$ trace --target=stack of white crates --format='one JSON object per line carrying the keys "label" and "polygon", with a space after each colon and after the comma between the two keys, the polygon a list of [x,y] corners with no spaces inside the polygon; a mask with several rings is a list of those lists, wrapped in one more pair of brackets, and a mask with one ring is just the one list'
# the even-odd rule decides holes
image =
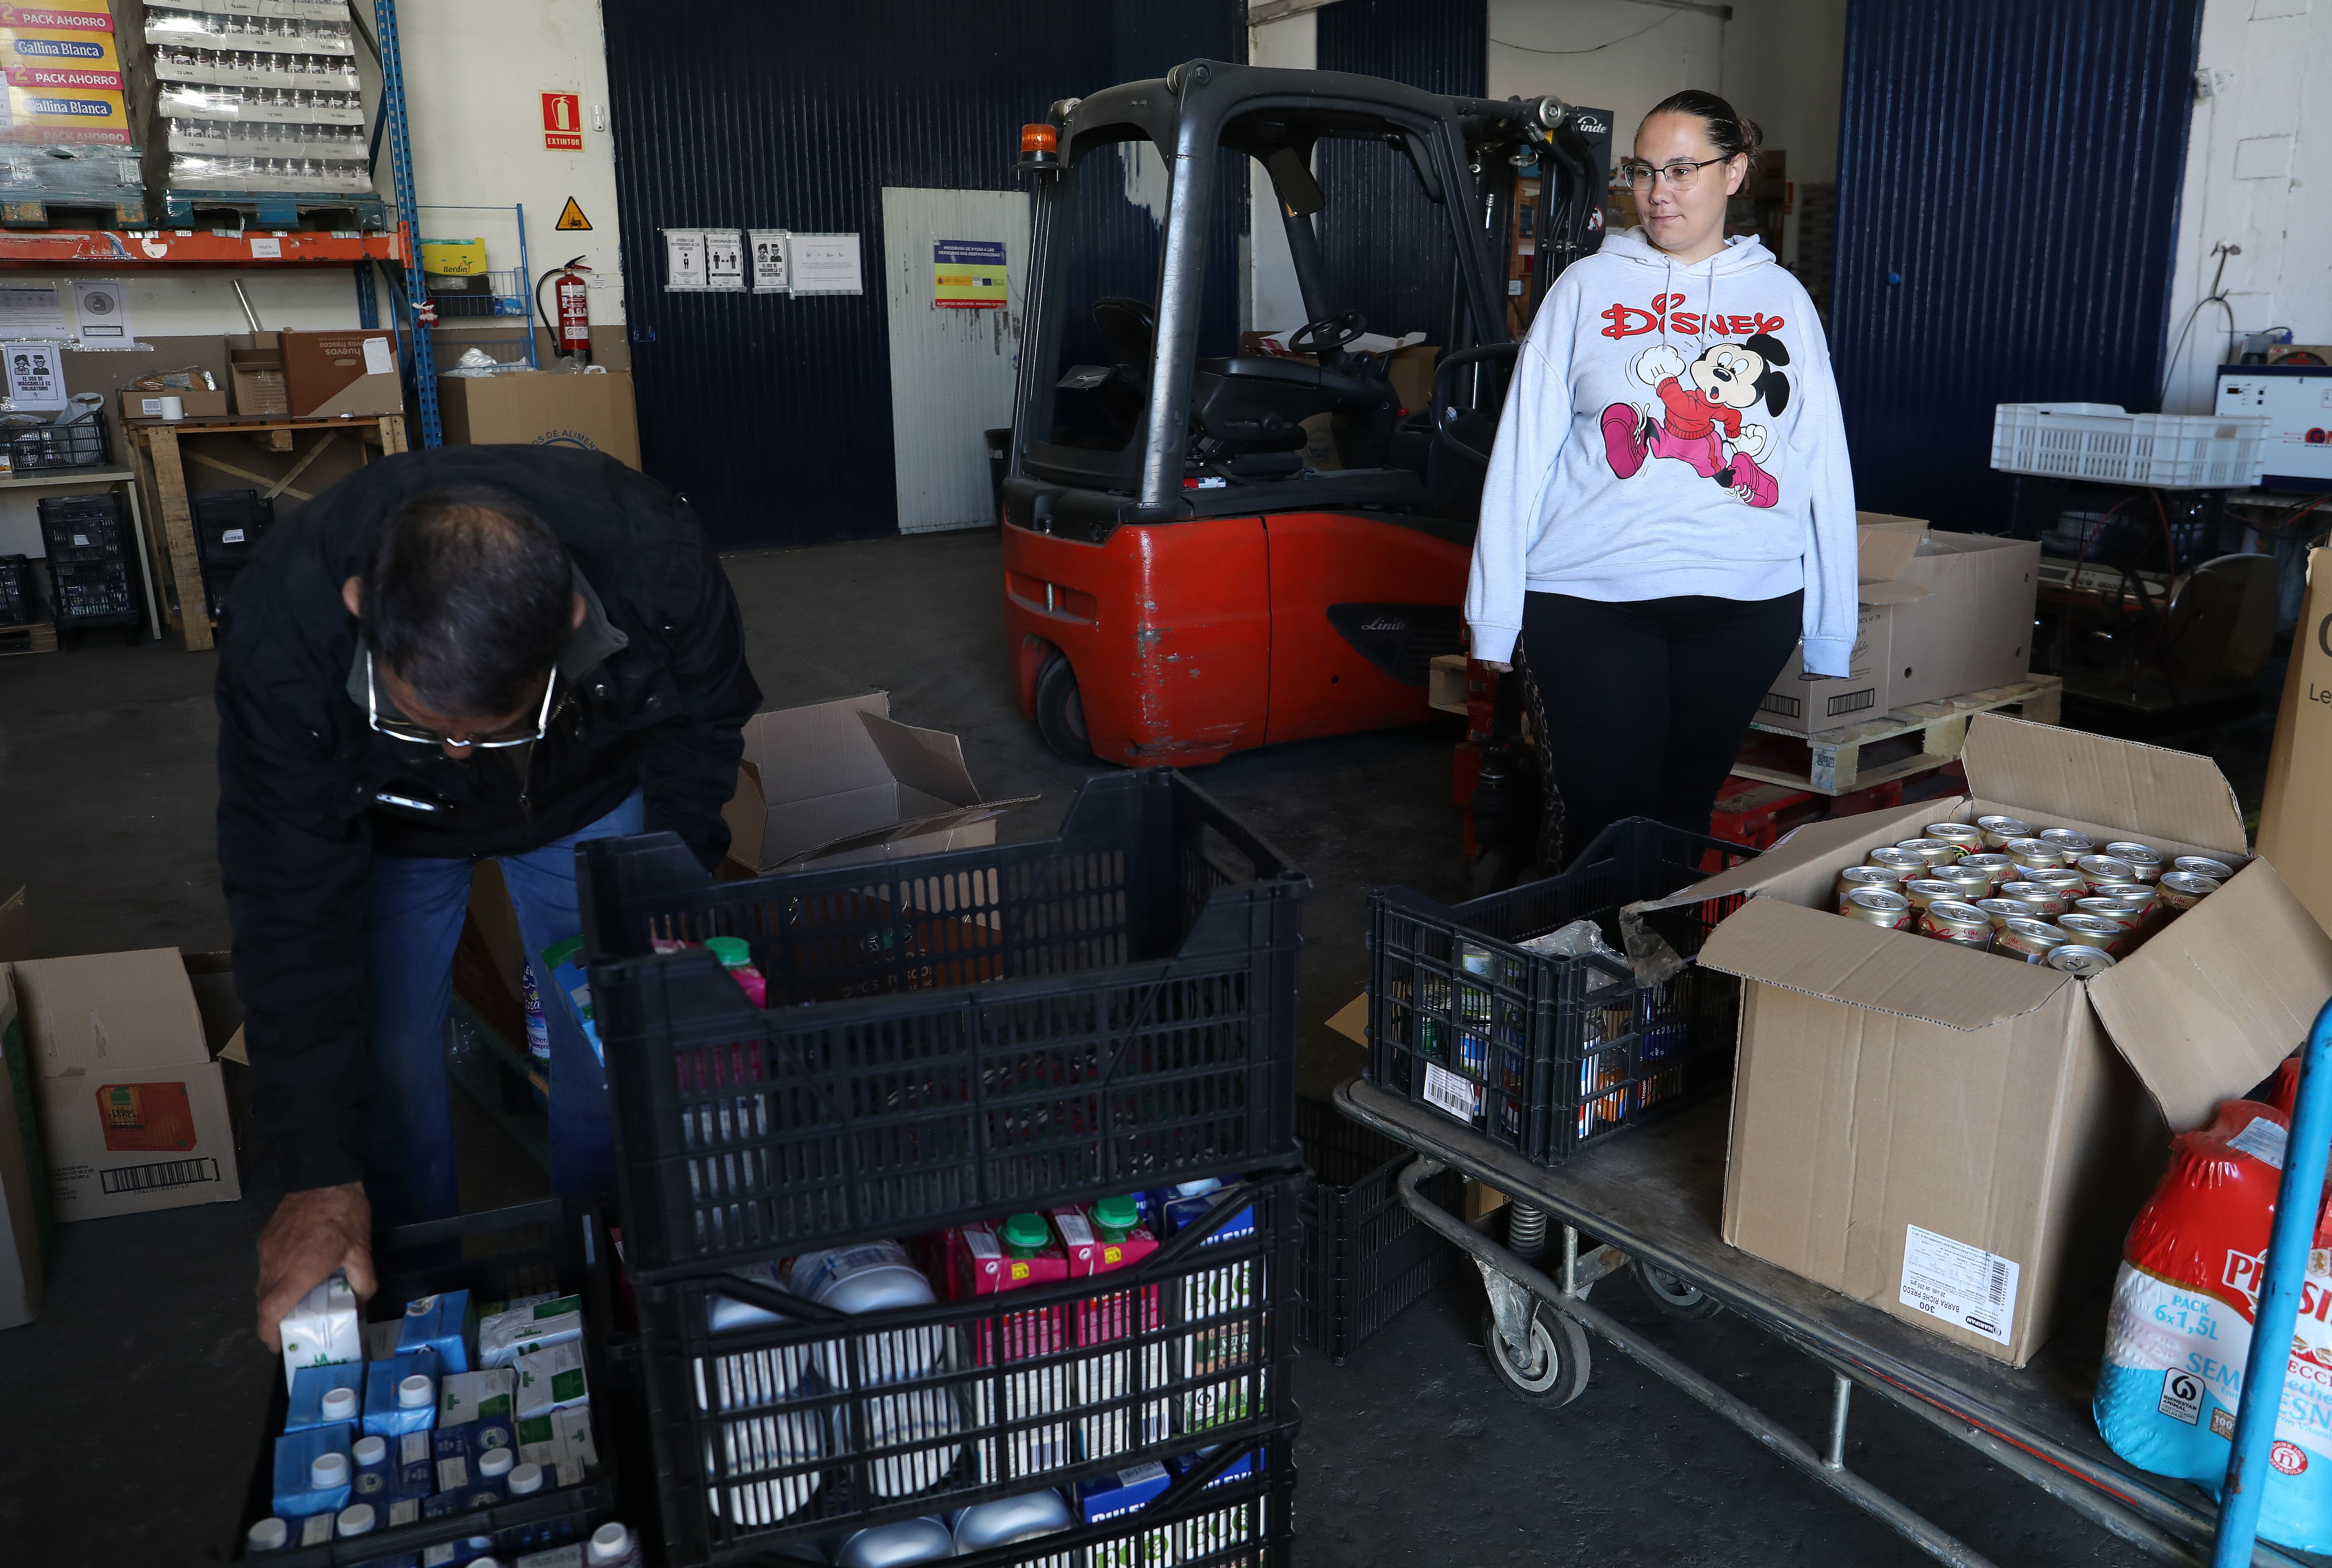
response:
{"label": "stack of white crates", "polygon": [[[167,186],[171,193],[208,193],[215,196],[368,196],[373,190],[365,98],[357,68],[358,42],[345,0],[146,0],[144,29],[158,81],[157,133],[167,138]],[[279,227],[284,204],[281,199],[252,202],[261,224]],[[167,202],[175,217],[181,201]]]}

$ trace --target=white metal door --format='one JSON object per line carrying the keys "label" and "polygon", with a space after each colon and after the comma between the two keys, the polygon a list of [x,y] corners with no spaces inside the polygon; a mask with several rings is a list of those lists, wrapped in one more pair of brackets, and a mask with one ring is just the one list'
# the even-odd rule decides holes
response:
{"label": "white metal door", "polygon": [[[887,187],[882,189],[897,502],[900,531],[910,533],[996,525],[985,430],[1008,426],[1023,327],[1029,218],[1029,198],[1021,192]],[[1002,306],[955,307],[938,302],[942,292],[961,292],[961,283],[944,290],[941,276],[991,279],[999,246],[1005,280]],[[975,281],[972,290],[993,290],[993,283]]]}

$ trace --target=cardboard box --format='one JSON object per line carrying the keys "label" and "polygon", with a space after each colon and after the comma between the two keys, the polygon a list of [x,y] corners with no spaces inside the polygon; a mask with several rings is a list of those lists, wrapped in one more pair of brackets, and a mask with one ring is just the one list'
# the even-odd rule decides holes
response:
{"label": "cardboard box", "polygon": [[[0,1328],[15,1327],[36,1318],[43,1304],[45,1290],[44,1252],[52,1224],[32,1075],[12,974],[6,962],[0,961]],[[0,928],[8,925],[10,910],[21,916],[24,896],[20,889],[0,910]],[[11,951],[8,931],[0,929],[0,960]]]}
{"label": "cardboard box", "polygon": [[[1758,858],[1665,903],[1743,891],[1756,894],[1711,933],[1698,961],[1745,980],[1723,1224],[1727,1243],[1994,1359],[2022,1366],[2069,1311],[2111,1276],[2127,1226],[2165,1162],[2167,1133],[2204,1125],[2217,1102],[2249,1091],[2300,1042],[2332,986],[2332,945],[2266,860],[2250,860],[2227,884],[2094,980],[1846,921],[1832,913],[1834,875],[1871,846],[1913,836],[1925,822],[1998,814],[2226,860],[2244,859],[2244,829],[2232,793],[2211,760],[1984,713],[1973,718],[1963,753],[1973,797],[1808,825]],[[1958,1270],[1963,1301],[1937,1295],[1936,1276]]]}
{"label": "cardboard box", "polygon": [[2305,596],[2296,628],[2276,724],[2259,821],[2258,843],[2260,855],[2270,857],[2320,926],[2332,932],[2332,822],[2317,790],[2332,772],[2332,548],[2310,551]]}
{"label": "cardboard box", "polygon": [[958,737],[891,721],[887,693],[880,693],[755,716],[746,726],[738,791],[723,812],[733,832],[728,857],[752,875],[815,864],[823,866],[859,864],[993,844],[996,818],[1037,797],[986,802],[970,778]]}
{"label": "cardboard box", "polygon": [[640,460],[633,383],[629,373],[584,374],[520,371],[484,377],[444,376],[438,383],[445,444],[563,445],[605,453],[636,469]]}
{"label": "cardboard box", "polygon": [[229,379],[234,413],[239,416],[288,417],[292,412],[284,370],[282,349],[278,333],[261,333],[227,338]]}
{"label": "cardboard box", "polygon": [[294,417],[396,415],[404,411],[403,386],[398,368],[396,333],[387,330],[349,330],[323,331],[283,331],[279,336],[290,408]]}
{"label": "cardboard box", "polygon": [[128,390],[119,393],[120,415],[123,420],[158,420],[162,417],[161,398],[174,397],[181,399],[186,417],[223,416],[229,413],[228,391],[195,388],[162,391]]}
{"label": "cardboard box", "polygon": [[33,1083],[54,1217],[62,1222],[240,1199],[242,1190],[219,1055],[240,1019],[231,996],[213,998],[208,1023],[197,988],[216,991],[221,979],[208,954],[189,959],[172,948],[6,962]]}
{"label": "cardboard box", "polygon": [[1899,707],[2026,680],[2039,558],[2038,542],[1931,530],[1916,520],[1859,512],[1858,633],[1848,675],[1802,683],[1802,647],[1794,651],[1760,703],[1759,722],[1810,734],[1876,717]]}

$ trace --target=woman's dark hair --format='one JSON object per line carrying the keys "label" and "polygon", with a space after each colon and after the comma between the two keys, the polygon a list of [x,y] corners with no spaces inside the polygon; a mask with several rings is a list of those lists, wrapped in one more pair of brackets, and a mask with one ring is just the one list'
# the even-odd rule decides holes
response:
{"label": "woman's dark hair", "polygon": [[507,714],[527,701],[535,681],[554,666],[573,629],[572,570],[565,546],[517,493],[495,484],[464,483],[432,489],[405,502],[380,525],[372,542],[361,579],[361,628],[368,648],[437,713],[469,716]]}
{"label": "woman's dark hair", "polygon": [[1710,140],[1726,158],[1746,154],[1750,172],[1756,168],[1763,140],[1762,129],[1754,120],[1740,116],[1729,101],[1717,94],[1702,90],[1685,90],[1668,96],[1646,114],[1645,120],[1662,113],[1683,113],[1703,120]]}

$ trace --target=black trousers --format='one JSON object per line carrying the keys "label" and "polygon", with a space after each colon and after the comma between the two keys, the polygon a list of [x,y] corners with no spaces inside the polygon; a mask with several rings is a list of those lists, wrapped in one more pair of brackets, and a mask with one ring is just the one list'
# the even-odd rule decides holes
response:
{"label": "black trousers", "polygon": [[1539,847],[1542,867],[1565,866],[1611,822],[1638,814],[1698,833],[1706,833],[1715,801],[1760,700],[1800,639],[1803,592],[1754,602],[1698,595],[1614,603],[1534,591],[1527,594],[1521,642],[1547,802]]}

